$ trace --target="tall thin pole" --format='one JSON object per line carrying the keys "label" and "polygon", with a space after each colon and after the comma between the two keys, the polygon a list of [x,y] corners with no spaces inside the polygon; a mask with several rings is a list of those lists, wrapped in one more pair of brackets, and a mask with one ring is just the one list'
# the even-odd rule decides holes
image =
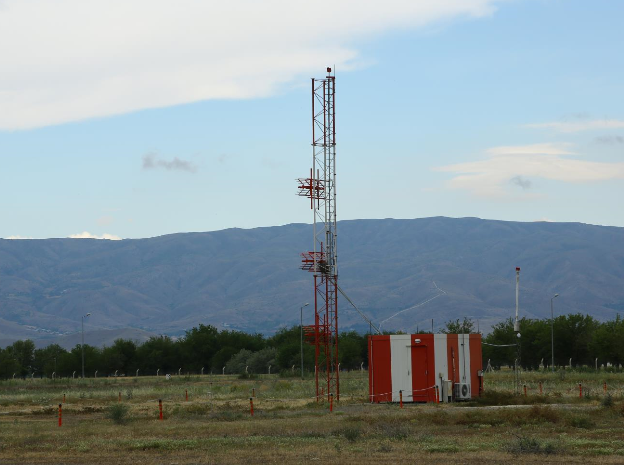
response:
{"label": "tall thin pole", "polygon": [[303,327],[302,320],[303,308],[309,305],[309,303],[307,303],[300,307],[300,334],[301,344],[300,348],[301,364],[301,377],[302,381],[304,379],[303,358]]}
{"label": "tall thin pole", "polygon": [[553,373],[554,371],[554,317],[553,302],[556,297],[558,297],[558,294],[554,294],[556,295],[551,298],[551,357],[552,355],[551,364],[551,369]]}
{"label": "tall thin pole", "polygon": [[82,378],[84,379],[85,376],[84,371],[84,316],[82,316],[81,321],[81,325],[82,341],[81,346],[82,364]]}
{"label": "tall thin pole", "polygon": [[90,313],[86,313],[88,314],[82,316],[81,321],[82,345],[81,343],[82,366],[82,376],[83,380],[85,378],[84,361],[84,317],[88,317],[92,314]]}

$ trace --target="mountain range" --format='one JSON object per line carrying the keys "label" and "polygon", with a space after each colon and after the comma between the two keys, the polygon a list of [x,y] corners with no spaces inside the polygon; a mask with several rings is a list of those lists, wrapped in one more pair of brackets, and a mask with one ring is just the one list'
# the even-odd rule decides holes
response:
{"label": "mountain range", "polygon": [[[85,321],[85,332],[138,329],[143,339],[152,334],[180,335],[201,323],[224,329],[271,333],[285,326],[299,324],[301,306],[314,299],[312,274],[299,270],[301,253],[312,248],[312,225],[292,224],[282,226],[195,233],[181,233],[152,238],[115,241],[84,239],[0,240],[0,346],[22,338],[38,339],[40,344],[80,332],[82,315],[91,314]],[[520,267],[520,315],[532,318],[550,318],[550,299],[556,292],[561,296],[554,301],[555,314],[585,312],[599,319],[611,319],[624,309],[624,228],[571,223],[531,222],[527,223],[461,218],[438,217],[403,220],[392,219],[343,221],[338,223],[339,285],[359,308],[385,331],[427,329],[440,330],[447,320],[470,317],[484,330],[515,313],[515,267]],[[341,295],[339,302],[339,328],[366,331],[370,328]],[[312,322],[312,308],[304,307],[304,324]]]}

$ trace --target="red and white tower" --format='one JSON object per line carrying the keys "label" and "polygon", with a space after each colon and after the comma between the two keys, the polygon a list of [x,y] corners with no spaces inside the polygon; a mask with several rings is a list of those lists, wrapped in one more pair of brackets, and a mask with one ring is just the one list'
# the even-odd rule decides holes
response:
{"label": "red and white tower", "polygon": [[312,79],[312,140],[313,156],[310,177],[298,179],[298,195],[308,197],[313,214],[313,250],[302,254],[302,269],[314,273],[314,282],[315,296],[314,300],[315,316],[314,325],[304,327],[307,342],[315,345],[315,372],[317,401],[322,394],[339,399],[338,340],[338,324],[337,303],[338,283],[336,209],[336,169],[335,104],[335,75],[331,75],[331,68],[327,68],[327,76],[322,79]]}

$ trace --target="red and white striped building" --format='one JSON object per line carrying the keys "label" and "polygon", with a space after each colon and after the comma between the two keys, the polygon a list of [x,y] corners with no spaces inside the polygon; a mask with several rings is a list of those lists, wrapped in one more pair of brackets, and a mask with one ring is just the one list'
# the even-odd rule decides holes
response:
{"label": "red and white striped building", "polygon": [[369,356],[369,392],[371,402],[399,402],[401,390],[403,402],[433,402],[436,398],[436,385],[441,402],[448,402],[456,400],[465,400],[480,396],[483,388],[481,334],[413,334],[411,335],[387,335],[369,336],[368,344]]}

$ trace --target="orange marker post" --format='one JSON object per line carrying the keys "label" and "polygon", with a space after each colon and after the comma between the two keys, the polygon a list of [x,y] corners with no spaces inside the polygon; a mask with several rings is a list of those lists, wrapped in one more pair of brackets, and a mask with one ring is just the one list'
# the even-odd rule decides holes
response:
{"label": "orange marker post", "polygon": [[333,393],[330,393],[330,413],[333,412]]}
{"label": "orange marker post", "polygon": [[250,397],[250,414],[253,418],[254,415],[254,412],[253,399],[254,398]]}
{"label": "orange marker post", "polygon": [[605,395],[607,392],[607,384],[605,381],[603,384],[603,388]]}
{"label": "orange marker post", "polygon": [[527,394],[527,388],[526,384],[523,385],[524,391],[524,395],[526,398]]}
{"label": "orange marker post", "polygon": [[163,410],[162,401],[163,400],[159,399],[159,420],[162,421],[163,419]]}
{"label": "orange marker post", "polygon": [[582,385],[583,384],[579,383],[579,398],[582,398]]}
{"label": "orange marker post", "polygon": [[58,426],[61,427],[62,425],[62,404],[59,404],[58,407]]}
{"label": "orange marker post", "polygon": [[403,407],[403,399],[402,390],[399,391],[400,405],[401,410]]}
{"label": "orange marker post", "polygon": [[185,397],[187,403],[188,401],[188,390],[185,390]]}

